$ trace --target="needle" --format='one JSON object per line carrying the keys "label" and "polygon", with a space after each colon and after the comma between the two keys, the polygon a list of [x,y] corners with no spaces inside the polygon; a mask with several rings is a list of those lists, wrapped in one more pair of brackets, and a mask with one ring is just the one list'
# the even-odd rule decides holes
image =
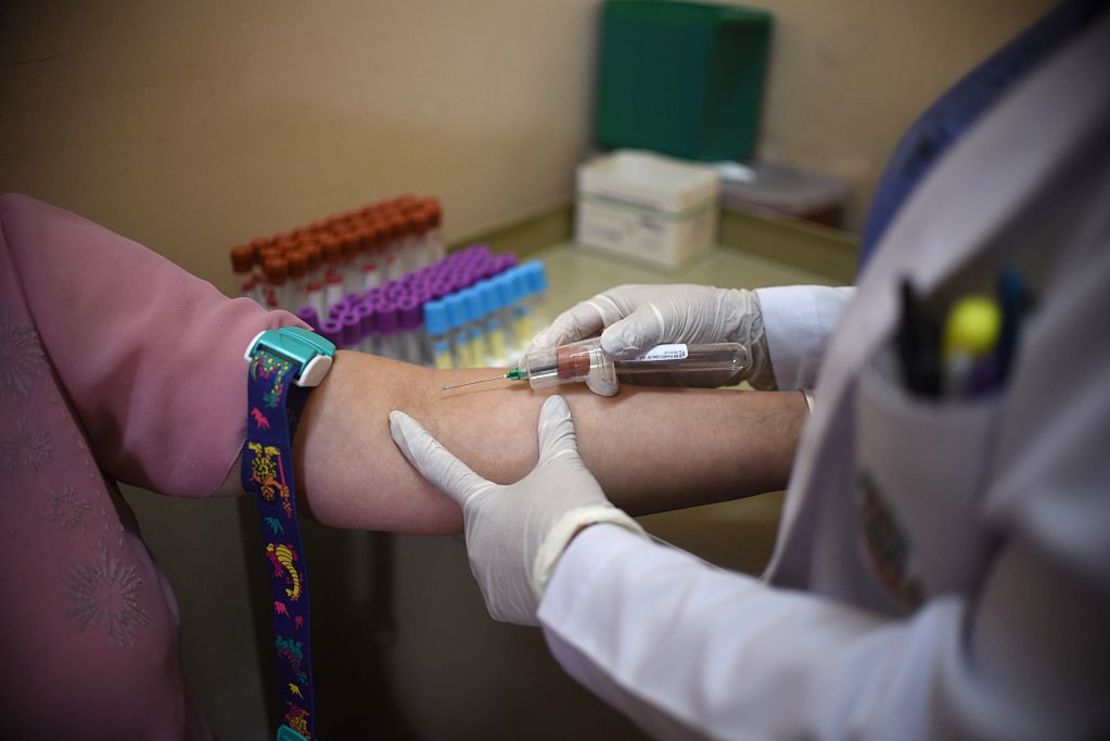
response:
{"label": "needle", "polygon": [[448,390],[464,386],[467,386],[482,383],[498,380],[503,380],[508,377],[504,374],[495,377],[446,386],[441,387],[441,390]]}

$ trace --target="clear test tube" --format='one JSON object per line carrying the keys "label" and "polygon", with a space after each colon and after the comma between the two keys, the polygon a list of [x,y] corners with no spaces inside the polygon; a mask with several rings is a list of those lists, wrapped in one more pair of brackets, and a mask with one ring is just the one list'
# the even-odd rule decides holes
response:
{"label": "clear test tube", "polygon": [[399,325],[401,342],[402,359],[413,364],[422,364],[424,360],[422,347],[423,347],[421,326],[423,317],[421,306],[414,296],[409,295],[401,298],[398,302]]}
{"label": "clear test tube", "polygon": [[398,335],[399,327],[399,318],[396,305],[387,299],[378,303],[375,307],[377,314],[377,324],[381,355],[395,359],[401,359],[400,339]]}
{"label": "clear test tube", "polygon": [[484,324],[484,306],[480,292],[476,287],[466,288],[461,294],[466,302],[468,320],[466,326],[467,340],[469,344],[471,361],[474,367],[484,366],[489,353],[488,346],[485,339]]}
{"label": "clear test tube", "polygon": [[289,269],[289,278],[287,298],[288,304],[291,310],[296,311],[307,304],[306,276],[308,260],[307,255],[304,251],[298,249],[288,253]]}
{"label": "clear test tube", "polygon": [[451,345],[455,368],[467,368],[474,367],[475,363],[471,356],[469,338],[467,333],[468,311],[465,299],[460,293],[454,293],[444,299],[447,307],[450,324]]}

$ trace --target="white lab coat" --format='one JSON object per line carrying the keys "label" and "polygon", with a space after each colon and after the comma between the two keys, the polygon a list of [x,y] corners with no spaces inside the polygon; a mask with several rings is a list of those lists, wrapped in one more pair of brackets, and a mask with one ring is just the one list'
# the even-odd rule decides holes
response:
{"label": "white lab coat", "polygon": [[[815,409],[802,438],[772,562],[764,581],[719,570],[683,553],[606,524],[588,528],[564,552],[540,605],[539,617],[552,652],[570,674],[657,736],[738,738],[1105,737],[1110,730],[1110,18],[1103,19],[1021,82],[951,149],[904,206],[826,343],[845,294],[818,288],[779,289],[761,294],[772,359],[781,386],[805,385],[823,352]],[[1040,298],[1023,326],[1016,363],[1002,392],[969,400],[924,401],[908,395],[887,369],[898,310],[897,281],[907,275],[942,306],[973,288],[989,288],[1000,265],[1018,266]]]}

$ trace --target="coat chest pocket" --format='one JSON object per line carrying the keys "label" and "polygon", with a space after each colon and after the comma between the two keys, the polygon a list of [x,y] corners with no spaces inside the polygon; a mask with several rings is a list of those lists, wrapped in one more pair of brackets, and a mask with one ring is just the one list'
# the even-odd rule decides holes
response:
{"label": "coat chest pocket", "polygon": [[859,542],[865,559],[884,588],[900,605],[911,609],[929,595],[966,590],[977,582],[989,545],[981,514],[981,497],[989,469],[1004,395],[997,392],[971,399],[929,399],[912,394],[901,384],[893,350],[888,342],[864,369],[856,396],[855,489]]}

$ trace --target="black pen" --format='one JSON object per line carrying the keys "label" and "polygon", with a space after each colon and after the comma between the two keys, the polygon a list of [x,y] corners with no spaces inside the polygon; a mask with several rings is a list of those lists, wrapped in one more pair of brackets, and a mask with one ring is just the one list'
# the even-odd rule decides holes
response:
{"label": "black pen", "polygon": [[897,347],[907,389],[915,394],[935,398],[940,393],[939,327],[923,313],[910,279],[903,279],[900,286],[902,316],[897,338]]}

